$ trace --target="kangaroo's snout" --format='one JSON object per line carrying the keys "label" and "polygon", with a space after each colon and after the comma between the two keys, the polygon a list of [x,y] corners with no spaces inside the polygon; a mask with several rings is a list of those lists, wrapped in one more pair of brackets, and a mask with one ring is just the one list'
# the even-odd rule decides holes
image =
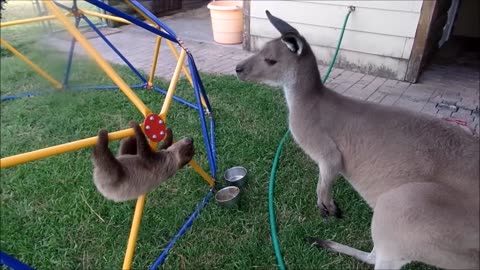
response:
{"label": "kangaroo's snout", "polygon": [[236,73],[240,73],[243,72],[244,68],[244,67],[242,64],[238,64],[235,69]]}

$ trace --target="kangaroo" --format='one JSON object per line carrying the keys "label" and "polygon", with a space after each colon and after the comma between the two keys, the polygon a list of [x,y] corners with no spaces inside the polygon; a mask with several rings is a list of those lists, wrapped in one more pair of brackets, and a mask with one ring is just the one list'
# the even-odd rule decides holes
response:
{"label": "kangaroo", "polygon": [[193,157],[195,152],[192,138],[185,138],[177,142],[173,143],[173,133],[171,129],[167,129],[167,137],[161,146],[159,151],[153,151],[150,147],[140,127],[137,122],[131,120],[130,125],[135,130],[135,136],[127,138],[121,140],[117,157],[115,157],[108,147],[108,131],[101,129],[98,134],[98,139],[93,151],[93,155],[94,171],[93,176],[95,185],[98,191],[106,198],[118,202],[135,199],[141,195],[149,192],[162,183],[173,176],[179,170],[187,164]]}
{"label": "kangaroo", "polygon": [[317,204],[323,216],[338,216],[339,211],[332,197],[332,186],[336,177],[341,174],[363,198],[373,210],[371,233],[374,246],[372,252],[364,252],[345,245],[312,237],[305,238],[313,246],[352,256],[379,269],[399,269],[407,263],[416,261],[443,268],[454,269],[479,269],[480,248],[479,229],[479,140],[458,127],[440,119],[394,107],[389,107],[346,97],[331,90],[322,83],[315,56],[305,38],[293,26],[265,11],[269,20],[282,36],[269,42],[258,52],[236,66],[236,73],[240,80],[268,83],[283,87],[289,113],[288,120],[291,133],[295,141],[311,159],[317,163],[320,173],[316,191],[318,199]]}

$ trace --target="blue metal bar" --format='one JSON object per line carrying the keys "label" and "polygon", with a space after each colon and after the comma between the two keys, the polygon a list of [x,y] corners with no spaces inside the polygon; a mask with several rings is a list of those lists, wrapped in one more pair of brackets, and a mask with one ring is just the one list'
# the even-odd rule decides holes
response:
{"label": "blue metal bar", "polygon": [[193,57],[188,57],[188,61],[194,84],[194,91],[197,102],[199,108],[199,112],[200,122],[204,139],[204,141],[208,156],[210,169],[213,177],[215,177],[216,173],[216,164],[211,150],[211,146],[207,127],[206,122],[204,110],[201,101],[200,93],[198,85],[198,79],[197,75],[194,71]]}
{"label": "blue metal bar", "polygon": [[205,141],[205,146],[207,151],[210,168],[211,174],[212,172],[213,177],[215,177],[217,171],[217,167],[211,146],[207,125],[205,117],[205,112],[201,102],[199,87],[198,83],[199,79],[197,76],[199,74],[192,70],[195,66],[190,63],[194,59],[189,57],[188,59],[189,61],[189,66],[191,66],[192,79],[194,83],[194,88],[195,96],[197,99],[198,105],[200,109],[199,111],[200,119],[200,123],[202,127],[203,136]]}
{"label": "blue metal bar", "polygon": [[[50,93],[54,93],[55,92],[46,91],[43,91],[39,92],[30,92],[14,95],[0,97],[0,101],[5,101],[12,100],[20,98],[29,97]],[[118,90],[118,86],[77,86],[73,87],[70,87],[67,89],[75,91],[88,90]],[[142,89],[145,87],[145,83],[140,85],[133,85],[129,86],[130,88],[135,89]],[[190,103],[185,105],[193,106],[196,110],[198,108],[194,105]]]}
{"label": "blue metal bar", "polygon": [[196,209],[190,216],[179,231],[177,233],[169,243],[167,246],[157,259],[150,268],[150,270],[154,270],[158,268],[165,260],[168,255],[169,252],[175,243],[180,237],[184,235],[188,228],[192,225],[194,220],[197,218],[200,212],[205,206],[211,198],[213,194],[213,190],[210,190],[199,205],[198,205]]}
{"label": "blue metal bar", "polygon": [[37,95],[41,95],[43,93],[29,92],[28,93],[24,93],[20,94],[7,96],[1,97],[0,101],[5,101],[12,100],[25,97],[32,97]]}
{"label": "blue metal bar", "polygon": [[[207,96],[201,79],[193,57],[193,54],[192,56],[189,52],[188,57],[191,58],[193,67],[190,68],[191,72],[191,73],[195,73],[195,77],[198,79],[196,81],[203,97],[206,103],[208,111],[211,112],[211,106],[210,104]],[[194,76],[193,74],[192,76]]]}
{"label": "blue metal bar", "polygon": [[98,0],[84,0],[87,2],[113,14],[114,15],[122,18],[129,21],[134,24],[145,29],[146,30],[150,32],[160,36],[174,42],[178,44],[179,43],[177,39],[169,34],[169,33],[164,32],[138,19],[118,10]]}
{"label": "blue metal bar", "polygon": [[103,40],[129,67],[143,82],[143,83],[147,83],[147,81],[140,73],[121,53],[101,32],[85,15],[82,15],[82,17],[87,23]]}
{"label": "blue metal bar", "polygon": [[35,270],[34,268],[28,265],[9,255],[1,251],[0,252],[0,265],[4,265],[15,270]]}
{"label": "blue metal bar", "polygon": [[[67,65],[64,77],[63,86],[64,88],[68,87],[68,82],[71,69],[71,68],[73,57],[76,42],[76,38],[72,38],[70,49],[68,57]],[[77,28],[79,27],[80,19],[79,17],[75,17],[75,27]],[[74,2],[75,4],[77,3],[75,2]]]}
{"label": "blue metal bar", "polygon": [[146,84],[147,83],[140,85],[134,85],[130,86],[130,88],[135,89],[144,89]]}
{"label": "blue metal bar", "polygon": [[[198,94],[203,96],[207,106],[207,110],[211,113],[211,107],[208,100],[206,93],[193,57],[189,52],[188,61],[194,84],[194,88],[195,92],[199,92]],[[213,177],[215,177],[217,169],[216,162],[216,145],[214,131],[214,125],[213,118],[210,114],[210,143],[206,145],[208,145],[207,149],[211,172]],[[200,120],[202,125],[202,130],[204,133],[204,137],[208,138],[208,131],[206,126],[206,122],[205,118],[203,114],[203,106],[198,105],[202,107]]]}
{"label": "blue metal bar", "polygon": [[[75,91],[86,90],[118,90],[118,86],[76,86],[74,87],[73,87],[68,88]],[[136,85],[128,86],[131,88],[135,89],[139,89],[144,88],[144,87],[143,83],[142,85]]]}
{"label": "blue metal bar", "polygon": [[197,75],[199,82],[199,87],[202,94],[206,103],[208,111],[211,112],[212,112],[211,106],[207,95],[203,85],[203,83],[198,72],[197,73],[196,77]]}
{"label": "blue metal bar", "polygon": [[[41,95],[49,93],[53,93],[55,92],[46,91],[43,91],[39,92],[31,92],[23,93],[15,95],[4,96],[0,98],[0,101],[5,101],[17,99],[19,98],[30,97]],[[67,89],[75,91],[88,90],[118,90],[118,86],[77,86],[73,87],[70,87]],[[146,86],[143,84],[139,85],[131,85],[130,88],[135,89],[142,89]],[[186,105],[192,106],[196,109],[198,108],[194,105],[190,103]]]}
{"label": "blue metal bar", "polygon": [[[179,97],[174,95],[173,98],[175,100],[194,109],[198,110],[198,107],[195,105]],[[153,86],[152,89],[164,95],[168,94],[167,93],[166,91],[160,88]]]}
{"label": "blue metal bar", "polygon": [[216,146],[215,131],[215,127],[214,120],[212,115],[210,115],[210,140],[213,157],[215,161],[215,165],[217,160],[216,157]]}
{"label": "blue metal bar", "polygon": [[169,34],[174,37],[176,38],[176,35],[174,31],[165,24],[162,22],[153,14],[141,4],[138,1],[134,0],[130,0],[131,5],[132,4],[140,10],[149,18],[156,23]]}

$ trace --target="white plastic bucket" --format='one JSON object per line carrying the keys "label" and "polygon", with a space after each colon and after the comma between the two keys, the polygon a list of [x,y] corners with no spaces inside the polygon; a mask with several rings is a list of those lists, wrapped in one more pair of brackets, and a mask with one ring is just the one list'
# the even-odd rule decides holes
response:
{"label": "white plastic bucket", "polygon": [[237,44],[242,43],[243,39],[243,1],[214,1],[209,3],[207,7],[209,8],[210,12],[213,32],[214,40],[219,43],[224,44]]}

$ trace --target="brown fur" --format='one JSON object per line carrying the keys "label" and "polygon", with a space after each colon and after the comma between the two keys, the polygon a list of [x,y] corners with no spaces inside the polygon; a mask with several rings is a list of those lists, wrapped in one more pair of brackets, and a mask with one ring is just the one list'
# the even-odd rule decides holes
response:
{"label": "brown fur", "polygon": [[95,185],[100,193],[106,198],[117,202],[131,200],[151,191],[160,184],[170,178],[193,158],[194,150],[193,139],[186,138],[174,143],[172,130],[167,128],[167,136],[159,151],[153,151],[149,145],[140,127],[137,122],[131,120],[130,125],[136,133],[134,137],[126,138],[121,141],[117,157],[115,157],[108,147],[108,133],[105,129],[99,131],[97,144],[95,146],[93,152],[94,171],[93,176]]}
{"label": "brown fur", "polygon": [[271,83],[283,87],[289,111],[289,126],[294,139],[303,150],[318,164],[320,175],[317,186],[317,204],[323,215],[338,215],[338,209],[333,200],[332,187],[335,179],[339,173],[345,177],[373,209],[374,213],[371,226],[374,249],[369,253],[330,241],[323,241],[310,237],[309,242],[317,246],[353,256],[365,262],[375,265],[375,269],[398,269],[413,260],[449,269],[480,269],[479,208],[479,140],[458,127],[442,120],[398,108],[379,105],[343,96],[323,85],[314,55],[305,38],[294,28],[284,21],[267,13],[270,21],[283,36],[269,42],[257,53],[236,66],[239,79]]}

